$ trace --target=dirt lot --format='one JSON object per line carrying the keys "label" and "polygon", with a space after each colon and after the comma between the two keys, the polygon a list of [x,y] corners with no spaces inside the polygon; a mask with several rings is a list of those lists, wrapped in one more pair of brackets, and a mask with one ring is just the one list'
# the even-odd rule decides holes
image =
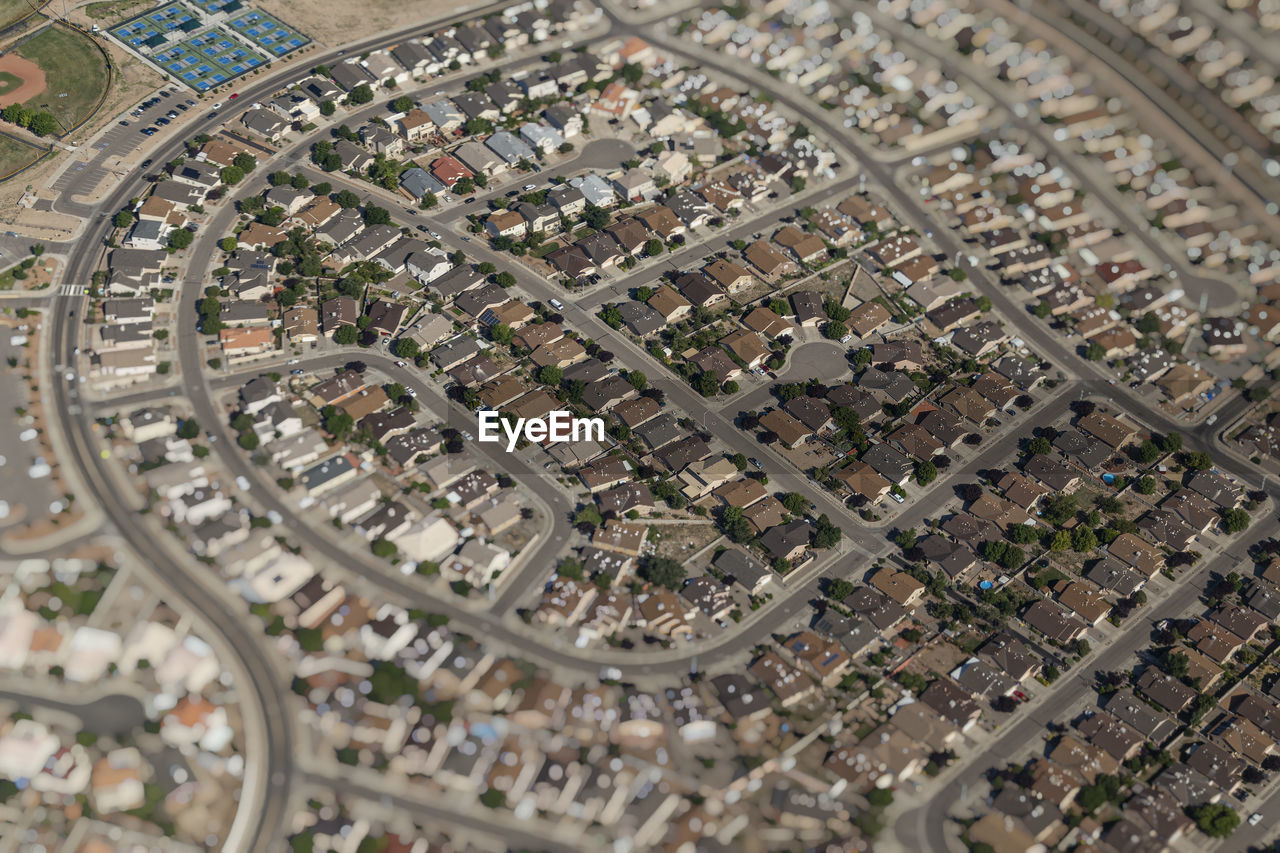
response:
{"label": "dirt lot", "polygon": [[337,4],[327,0],[257,0],[256,5],[323,45],[334,46],[357,41],[381,32],[402,28],[411,24],[414,20],[425,21],[447,14],[464,10],[470,4],[460,4],[438,0],[420,0],[409,7],[398,0],[368,0],[362,3]]}
{"label": "dirt lot", "polygon": [[670,557],[680,560],[687,560],[701,549],[719,536],[719,532],[709,520],[705,522],[675,523],[654,523],[650,528],[656,540],[656,555]]}

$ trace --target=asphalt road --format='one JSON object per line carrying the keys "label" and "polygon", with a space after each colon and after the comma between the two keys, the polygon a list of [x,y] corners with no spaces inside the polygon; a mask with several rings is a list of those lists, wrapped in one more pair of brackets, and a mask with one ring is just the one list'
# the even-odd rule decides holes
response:
{"label": "asphalt road", "polygon": [[42,708],[72,715],[81,720],[86,730],[99,734],[119,734],[132,732],[146,722],[147,716],[141,702],[133,696],[121,693],[108,693],[80,702],[65,701],[34,695],[30,692],[20,692],[0,689],[0,700],[11,701],[29,714]]}

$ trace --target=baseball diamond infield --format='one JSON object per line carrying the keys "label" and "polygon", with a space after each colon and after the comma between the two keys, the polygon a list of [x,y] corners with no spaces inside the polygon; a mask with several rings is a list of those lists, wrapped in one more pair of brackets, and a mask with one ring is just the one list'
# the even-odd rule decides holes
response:
{"label": "baseball diamond infield", "polygon": [[46,89],[46,77],[44,72],[35,62],[13,53],[7,53],[0,57],[0,108],[16,103],[21,103],[35,97]]}

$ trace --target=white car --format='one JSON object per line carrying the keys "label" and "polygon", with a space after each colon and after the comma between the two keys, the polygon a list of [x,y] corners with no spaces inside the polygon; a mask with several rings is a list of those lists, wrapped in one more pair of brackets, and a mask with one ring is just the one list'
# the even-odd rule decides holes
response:
{"label": "white car", "polygon": [[611,666],[606,666],[601,669],[599,676],[601,681],[617,681],[622,679],[622,673],[619,668]]}
{"label": "white car", "polygon": [[1251,826],[1256,826],[1263,820],[1263,815],[1259,812],[1254,812],[1249,818],[1247,823]]}
{"label": "white car", "polygon": [[900,504],[902,504],[905,502],[903,497],[894,492],[890,492],[889,495],[891,499]]}

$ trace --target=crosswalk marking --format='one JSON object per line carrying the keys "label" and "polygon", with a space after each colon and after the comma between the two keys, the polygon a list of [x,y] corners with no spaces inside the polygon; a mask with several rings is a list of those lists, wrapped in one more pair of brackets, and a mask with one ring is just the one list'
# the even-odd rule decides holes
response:
{"label": "crosswalk marking", "polygon": [[77,296],[84,295],[88,289],[86,285],[62,284],[59,290],[59,295],[66,296]]}

